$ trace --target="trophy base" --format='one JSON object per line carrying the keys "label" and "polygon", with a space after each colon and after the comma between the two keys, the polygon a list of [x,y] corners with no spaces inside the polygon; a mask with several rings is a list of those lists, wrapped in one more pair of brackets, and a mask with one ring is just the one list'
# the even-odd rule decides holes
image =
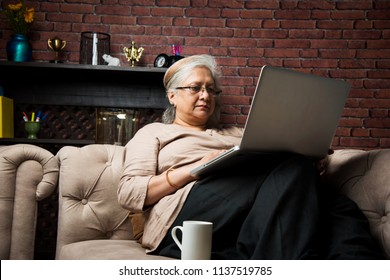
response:
{"label": "trophy base", "polygon": [[63,63],[63,61],[59,60],[51,60],[48,62],[53,63]]}

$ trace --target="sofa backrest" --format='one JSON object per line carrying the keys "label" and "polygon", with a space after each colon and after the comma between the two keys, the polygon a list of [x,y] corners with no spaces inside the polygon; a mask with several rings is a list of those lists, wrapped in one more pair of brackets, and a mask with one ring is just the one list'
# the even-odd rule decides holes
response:
{"label": "sofa backrest", "polygon": [[71,243],[82,241],[100,239],[133,239],[132,228],[129,217],[129,211],[122,208],[119,204],[117,198],[117,188],[121,174],[124,157],[124,147],[112,145],[92,144],[81,148],[69,146],[61,148],[57,154],[60,165],[59,184],[59,204],[58,225],[57,244],[56,255],[59,255],[62,246]]}
{"label": "sofa backrest", "polygon": [[347,149],[337,150],[330,158],[328,167],[323,175],[323,179],[330,185],[336,187],[339,191],[347,196],[355,202],[365,215],[369,222],[372,235],[377,239],[384,252],[385,256],[390,259],[390,149],[380,149],[368,151]]}

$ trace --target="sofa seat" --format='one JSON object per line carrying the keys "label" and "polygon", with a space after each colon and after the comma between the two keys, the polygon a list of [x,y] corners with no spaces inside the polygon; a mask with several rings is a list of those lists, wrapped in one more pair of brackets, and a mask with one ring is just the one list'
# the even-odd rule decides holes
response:
{"label": "sofa seat", "polygon": [[61,252],[58,256],[59,259],[66,260],[105,260],[131,260],[129,259],[138,260],[169,260],[170,258],[159,256],[145,254],[145,250],[136,240],[87,240],[68,244],[63,246]]}

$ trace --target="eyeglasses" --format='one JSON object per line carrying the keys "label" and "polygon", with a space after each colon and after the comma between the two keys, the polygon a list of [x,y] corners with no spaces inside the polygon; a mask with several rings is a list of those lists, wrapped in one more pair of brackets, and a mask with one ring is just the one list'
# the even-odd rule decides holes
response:
{"label": "eyeglasses", "polygon": [[177,87],[174,89],[179,90],[186,90],[192,95],[198,94],[201,90],[203,92],[205,89],[207,92],[207,93],[213,96],[217,96],[223,91],[219,90],[218,90],[212,87],[191,86],[185,86],[187,87]]}

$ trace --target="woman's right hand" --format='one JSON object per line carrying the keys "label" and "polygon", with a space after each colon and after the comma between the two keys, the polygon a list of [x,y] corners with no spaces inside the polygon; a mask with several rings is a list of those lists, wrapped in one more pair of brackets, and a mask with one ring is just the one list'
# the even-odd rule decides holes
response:
{"label": "woman's right hand", "polygon": [[169,181],[176,186],[180,188],[184,186],[190,182],[199,179],[190,173],[192,169],[193,169],[205,163],[214,158],[226,150],[220,150],[211,152],[206,155],[200,160],[184,166],[174,169],[169,170],[169,174],[166,174],[168,170],[159,175],[153,176],[150,180],[148,185],[148,189],[145,201],[145,205],[151,205],[157,202],[162,198],[167,195],[171,194],[178,190],[169,184],[167,180],[167,176],[169,177]]}

